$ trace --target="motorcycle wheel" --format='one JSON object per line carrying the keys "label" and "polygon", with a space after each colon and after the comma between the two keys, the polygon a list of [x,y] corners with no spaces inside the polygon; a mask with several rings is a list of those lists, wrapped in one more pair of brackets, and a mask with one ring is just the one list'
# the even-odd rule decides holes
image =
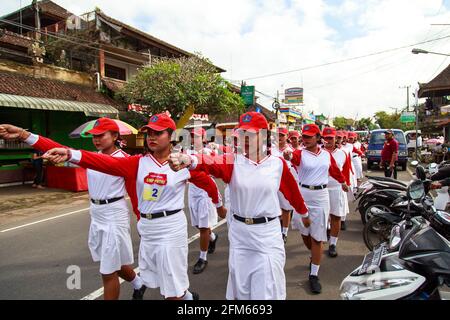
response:
{"label": "motorcycle wheel", "polygon": [[364,227],[363,232],[363,236],[364,242],[367,248],[371,251],[376,247],[382,243],[389,241],[391,231],[393,224],[383,218],[379,217],[373,217]]}
{"label": "motorcycle wheel", "polygon": [[373,215],[371,211],[372,208],[376,208],[381,210],[383,211],[390,212],[391,210],[389,207],[382,204],[377,204],[373,205],[370,205],[365,207],[363,212],[361,213],[363,224],[365,224],[372,219]]}

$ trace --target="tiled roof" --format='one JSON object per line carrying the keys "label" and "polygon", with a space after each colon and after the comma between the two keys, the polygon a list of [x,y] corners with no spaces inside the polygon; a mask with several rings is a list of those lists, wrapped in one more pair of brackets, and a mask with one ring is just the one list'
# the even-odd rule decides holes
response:
{"label": "tiled roof", "polygon": [[450,65],[445,69],[433,79],[429,82],[424,84],[419,84],[420,87],[419,92],[419,98],[425,97],[442,96],[450,94]]}
{"label": "tiled roof", "polygon": [[98,92],[93,88],[75,84],[68,83],[60,81],[42,78],[37,78],[20,74],[2,71],[0,74],[0,93],[41,98],[59,99],[63,100],[83,102],[87,102],[110,105],[118,108],[120,107],[116,101]]}
{"label": "tiled roof", "polygon": [[65,19],[73,15],[73,14],[57,4],[49,0],[44,0],[39,2],[39,7],[42,13],[47,13],[60,18]]}

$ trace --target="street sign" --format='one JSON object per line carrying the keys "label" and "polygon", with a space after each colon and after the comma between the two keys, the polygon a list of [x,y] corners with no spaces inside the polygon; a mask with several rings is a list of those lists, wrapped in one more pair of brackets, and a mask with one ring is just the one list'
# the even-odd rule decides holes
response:
{"label": "street sign", "polygon": [[303,88],[297,87],[293,87],[295,88],[289,88],[285,90],[285,97],[294,97],[303,96]]}
{"label": "street sign", "polygon": [[402,123],[415,122],[416,120],[415,113],[413,112],[402,112],[400,119],[400,120]]}
{"label": "street sign", "polygon": [[303,102],[303,97],[291,97],[289,98],[284,99],[281,101],[285,104],[302,104]]}
{"label": "street sign", "polygon": [[254,104],[255,90],[255,86],[241,86],[241,97],[243,98],[245,106],[249,106]]}

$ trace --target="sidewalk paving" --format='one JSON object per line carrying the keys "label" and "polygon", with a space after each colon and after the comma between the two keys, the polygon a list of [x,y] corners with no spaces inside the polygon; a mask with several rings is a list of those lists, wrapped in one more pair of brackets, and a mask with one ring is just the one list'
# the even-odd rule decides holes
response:
{"label": "sidewalk paving", "polygon": [[17,221],[32,215],[49,213],[47,211],[53,207],[69,203],[72,205],[78,202],[82,203],[88,200],[88,192],[73,192],[60,189],[54,189],[48,188],[42,189],[32,188],[32,185],[27,184],[26,185],[6,187],[0,188],[0,225]]}

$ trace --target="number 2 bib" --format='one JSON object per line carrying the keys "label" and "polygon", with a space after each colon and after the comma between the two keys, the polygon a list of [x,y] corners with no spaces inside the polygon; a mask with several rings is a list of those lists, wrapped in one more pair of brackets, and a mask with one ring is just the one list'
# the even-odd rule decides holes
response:
{"label": "number 2 bib", "polygon": [[144,184],[143,199],[146,201],[151,201],[155,202],[159,201],[160,197],[164,190],[164,188],[167,184],[167,174],[162,174],[150,172],[144,179]]}

